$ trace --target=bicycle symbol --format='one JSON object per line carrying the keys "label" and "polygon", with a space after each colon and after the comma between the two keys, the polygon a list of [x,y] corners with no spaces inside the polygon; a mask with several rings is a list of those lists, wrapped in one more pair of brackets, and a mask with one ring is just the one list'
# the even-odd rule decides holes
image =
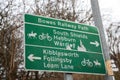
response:
{"label": "bicycle symbol", "polygon": [[88,59],[87,61],[84,57],[83,61],[81,61],[81,65],[84,66],[93,67],[93,63]]}
{"label": "bicycle symbol", "polygon": [[51,41],[52,39],[51,35],[50,37],[48,33],[47,34],[43,33],[42,34],[38,36],[40,40],[43,40],[48,39],[46,40]]}

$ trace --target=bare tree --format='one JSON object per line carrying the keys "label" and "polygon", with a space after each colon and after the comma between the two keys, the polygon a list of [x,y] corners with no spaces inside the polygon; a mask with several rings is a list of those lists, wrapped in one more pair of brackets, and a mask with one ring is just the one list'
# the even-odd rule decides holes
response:
{"label": "bare tree", "polygon": [[20,31],[20,27],[23,26],[19,24],[22,24],[19,22],[21,22],[20,18],[21,18],[20,16],[16,14],[14,16],[13,11],[14,11],[13,6],[13,0],[8,0],[8,1],[0,3],[1,4],[0,11],[0,78],[2,79],[11,80],[15,80],[17,76],[17,71],[18,67],[21,62],[22,55],[23,51],[22,46],[22,36],[20,35],[24,34]]}
{"label": "bare tree", "polygon": [[111,59],[113,59],[116,66],[117,69],[118,67],[119,71],[113,73],[115,73],[116,80],[119,80],[120,79],[120,23],[119,22],[117,23],[112,23],[108,29],[107,30],[108,39],[108,43],[110,51]]}
{"label": "bare tree", "polygon": [[84,3],[82,2],[81,2],[78,0],[47,0],[43,1],[45,0],[38,1],[40,0],[35,0],[33,6],[31,7],[31,11],[33,14],[45,16],[56,18],[61,19],[72,21],[76,22],[81,23],[93,24],[93,21],[91,8],[87,9],[84,9],[80,7],[84,5],[79,5]]}

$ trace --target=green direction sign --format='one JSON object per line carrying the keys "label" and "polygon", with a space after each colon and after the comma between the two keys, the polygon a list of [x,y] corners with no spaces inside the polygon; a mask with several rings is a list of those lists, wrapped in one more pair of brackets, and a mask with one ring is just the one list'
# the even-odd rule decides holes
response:
{"label": "green direction sign", "polygon": [[25,14],[25,22],[24,26],[25,36],[25,68],[29,70],[37,70],[50,71],[65,72],[76,73],[80,72],[84,73],[103,74],[105,74],[106,73],[104,60],[102,51],[101,46],[99,34],[97,28],[95,27],[90,26],[76,23],[65,21],[52,18],[48,18],[39,16],[29,15],[31,14]]}

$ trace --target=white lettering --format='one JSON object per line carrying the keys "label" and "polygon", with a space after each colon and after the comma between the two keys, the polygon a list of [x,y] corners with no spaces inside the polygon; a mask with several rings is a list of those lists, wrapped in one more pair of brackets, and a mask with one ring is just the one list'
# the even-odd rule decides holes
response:
{"label": "white lettering", "polygon": [[58,36],[54,35],[54,40],[58,40],[64,42],[62,41],[70,42],[74,42],[75,44],[76,40],[76,39],[66,37],[62,36]]}
{"label": "white lettering", "polygon": [[70,32],[71,37],[79,38],[88,39],[88,36],[86,34],[82,34],[73,32]]}
{"label": "white lettering", "polygon": [[64,69],[74,69],[74,66],[72,65],[61,64],[61,68]]}
{"label": "white lettering", "polygon": [[[71,58],[74,57],[72,58],[76,57],[75,58],[80,56],[75,52],[67,52],[55,50],[43,49],[43,54],[46,55],[50,56],[63,57],[67,57]],[[46,59],[45,57],[44,60]]]}
{"label": "white lettering", "polygon": [[38,18],[38,23],[40,23],[48,25],[56,25],[56,22],[52,20],[47,19],[49,20],[41,18]]}
{"label": "white lettering", "polygon": [[78,30],[82,30],[87,31],[89,30],[87,26],[78,25]]}
{"label": "white lettering", "polygon": [[66,63],[70,63],[71,65],[72,61],[73,60],[66,58],[60,58],[52,56],[48,57],[50,56],[43,56],[43,59],[44,61],[53,62]]}
{"label": "white lettering", "polygon": [[48,63],[47,65],[47,63],[43,63],[45,69],[46,68],[53,68],[51,69],[59,68],[59,65],[57,64],[52,64]]}
{"label": "white lettering", "polygon": [[63,27],[74,29],[78,28],[77,27],[76,25],[68,22],[58,21],[57,25]]}
{"label": "white lettering", "polygon": [[65,31],[55,30],[54,28],[53,33],[61,36],[69,36],[69,33]]}

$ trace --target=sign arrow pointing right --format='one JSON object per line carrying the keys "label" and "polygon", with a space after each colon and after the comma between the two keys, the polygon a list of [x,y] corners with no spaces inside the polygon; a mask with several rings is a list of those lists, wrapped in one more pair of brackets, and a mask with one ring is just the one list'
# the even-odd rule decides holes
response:
{"label": "sign arrow pointing right", "polygon": [[90,44],[95,45],[97,48],[99,45],[98,41],[93,41],[95,42],[90,42]]}

